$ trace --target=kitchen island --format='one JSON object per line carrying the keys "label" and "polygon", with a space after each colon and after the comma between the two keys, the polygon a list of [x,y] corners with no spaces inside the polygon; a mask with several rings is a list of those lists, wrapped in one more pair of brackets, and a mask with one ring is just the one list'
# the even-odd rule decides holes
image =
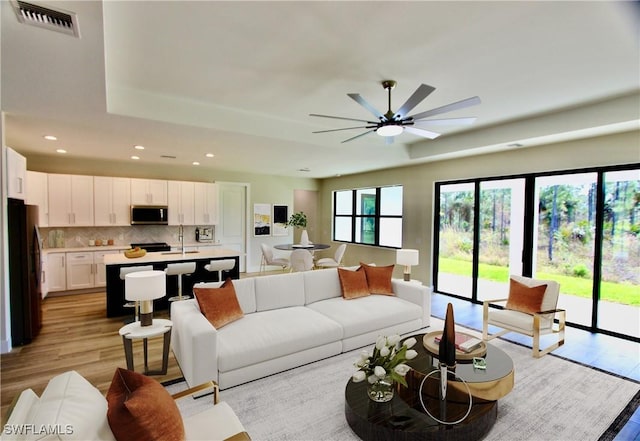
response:
{"label": "kitchen island", "polygon": [[[149,252],[144,256],[136,258],[128,258],[122,253],[107,255],[103,258],[106,266],[106,291],[107,317],[117,317],[134,314],[132,309],[125,307],[125,283],[120,278],[120,268],[124,267],[152,265],[154,270],[164,271],[168,264],[180,262],[196,262],[196,271],[190,275],[183,276],[183,295],[192,295],[193,285],[198,282],[218,281],[218,272],[208,272],[204,267],[212,260],[234,259],[236,263],[233,269],[225,273],[224,277],[239,278],[239,256],[243,254],[234,250],[221,248],[215,248],[210,250],[184,251]],[[167,276],[166,287],[167,296],[154,301],[154,310],[164,310],[168,308],[168,298],[178,294],[178,276]]]}

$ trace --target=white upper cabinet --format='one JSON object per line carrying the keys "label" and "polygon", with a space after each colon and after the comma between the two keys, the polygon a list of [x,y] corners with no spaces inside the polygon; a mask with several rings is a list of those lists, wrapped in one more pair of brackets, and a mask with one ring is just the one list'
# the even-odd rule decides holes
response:
{"label": "white upper cabinet", "polygon": [[130,199],[131,195],[129,178],[109,177],[102,177],[94,176],[94,222],[96,226],[123,226],[130,225]]}
{"label": "white upper cabinet", "polygon": [[38,225],[41,227],[48,227],[48,190],[47,175],[46,173],[31,171],[26,171],[26,186],[27,190],[26,197],[26,203],[30,205],[34,205],[38,206]]}
{"label": "white upper cabinet", "polygon": [[168,184],[168,221],[169,225],[195,225],[194,211],[195,195],[195,182],[169,181]]}
{"label": "white upper cabinet", "polygon": [[214,183],[207,183],[195,182],[195,225],[216,225],[219,223],[218,216],[218,186]]}
{"label": "white upper cabinet", "polygon": [[48,181],[49,226],[53,227],[64,226],[90,226],[94,225],[93,209],[94,205],[93,180],[92,176],[49,174]]}
{"label": "white upper cabinet", "polygon": [[163,180],[142,179],[132,178],[131,181],[131,205],[167,205],[168,201],[167,196],[167,181]]}
{"label": "white upper cabinet", "polygon": [[9,198],[24,200],[26,199],[26,158],[7,146],[6,151],[7,193]]}

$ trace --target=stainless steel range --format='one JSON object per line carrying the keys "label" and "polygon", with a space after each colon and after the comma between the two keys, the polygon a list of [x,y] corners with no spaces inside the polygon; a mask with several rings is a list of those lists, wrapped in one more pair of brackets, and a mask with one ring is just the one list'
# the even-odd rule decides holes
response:
{"label": "stainless steel range", "polygon": [[131,248],[139,247],[146,250],[148,252],[160,252],[171,251],[171,247],[167,243],[161,242],[153,242],[151,243],[131,243]]}

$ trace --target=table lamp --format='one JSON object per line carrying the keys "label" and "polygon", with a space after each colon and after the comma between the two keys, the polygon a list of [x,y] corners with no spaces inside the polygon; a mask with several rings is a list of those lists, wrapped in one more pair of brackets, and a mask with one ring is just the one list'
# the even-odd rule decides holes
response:
{"label": "table lamp", "polygon": [[140,304],[140,326],[148,326],[152,325],[153,317],[153,300],[166,296],[166,276],[164,271],[140,271],[127,274],[125,277],[125,296],[126,300],[133,300]]}
{"label": "table lamp", "polygon": [[404,271],[404,281],[410,281],[411,266],[416,266],[419,262],[419,251],[415,249],[398,249],[396,257],[396,263],[405,266]]}

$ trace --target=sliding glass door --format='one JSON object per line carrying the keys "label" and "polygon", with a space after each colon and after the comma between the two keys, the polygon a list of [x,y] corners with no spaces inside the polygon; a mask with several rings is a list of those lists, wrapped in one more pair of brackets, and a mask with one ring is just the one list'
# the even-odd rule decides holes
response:
{"label": "sliding glass door", "polygon": [[636,340],[640,338],[640,168],[636,165],[558,173],[533,174],[516,177],[479,179],[436,184],[436,199],[439,212],[435,218],[434,241],[434,286],[437,291],[478,302],[488,299],[505,298],[508,294],[510,274],[514,274],[558,281],[561,287],[558,307],[567,310],[567,321],[570,325],[626,337]]}

